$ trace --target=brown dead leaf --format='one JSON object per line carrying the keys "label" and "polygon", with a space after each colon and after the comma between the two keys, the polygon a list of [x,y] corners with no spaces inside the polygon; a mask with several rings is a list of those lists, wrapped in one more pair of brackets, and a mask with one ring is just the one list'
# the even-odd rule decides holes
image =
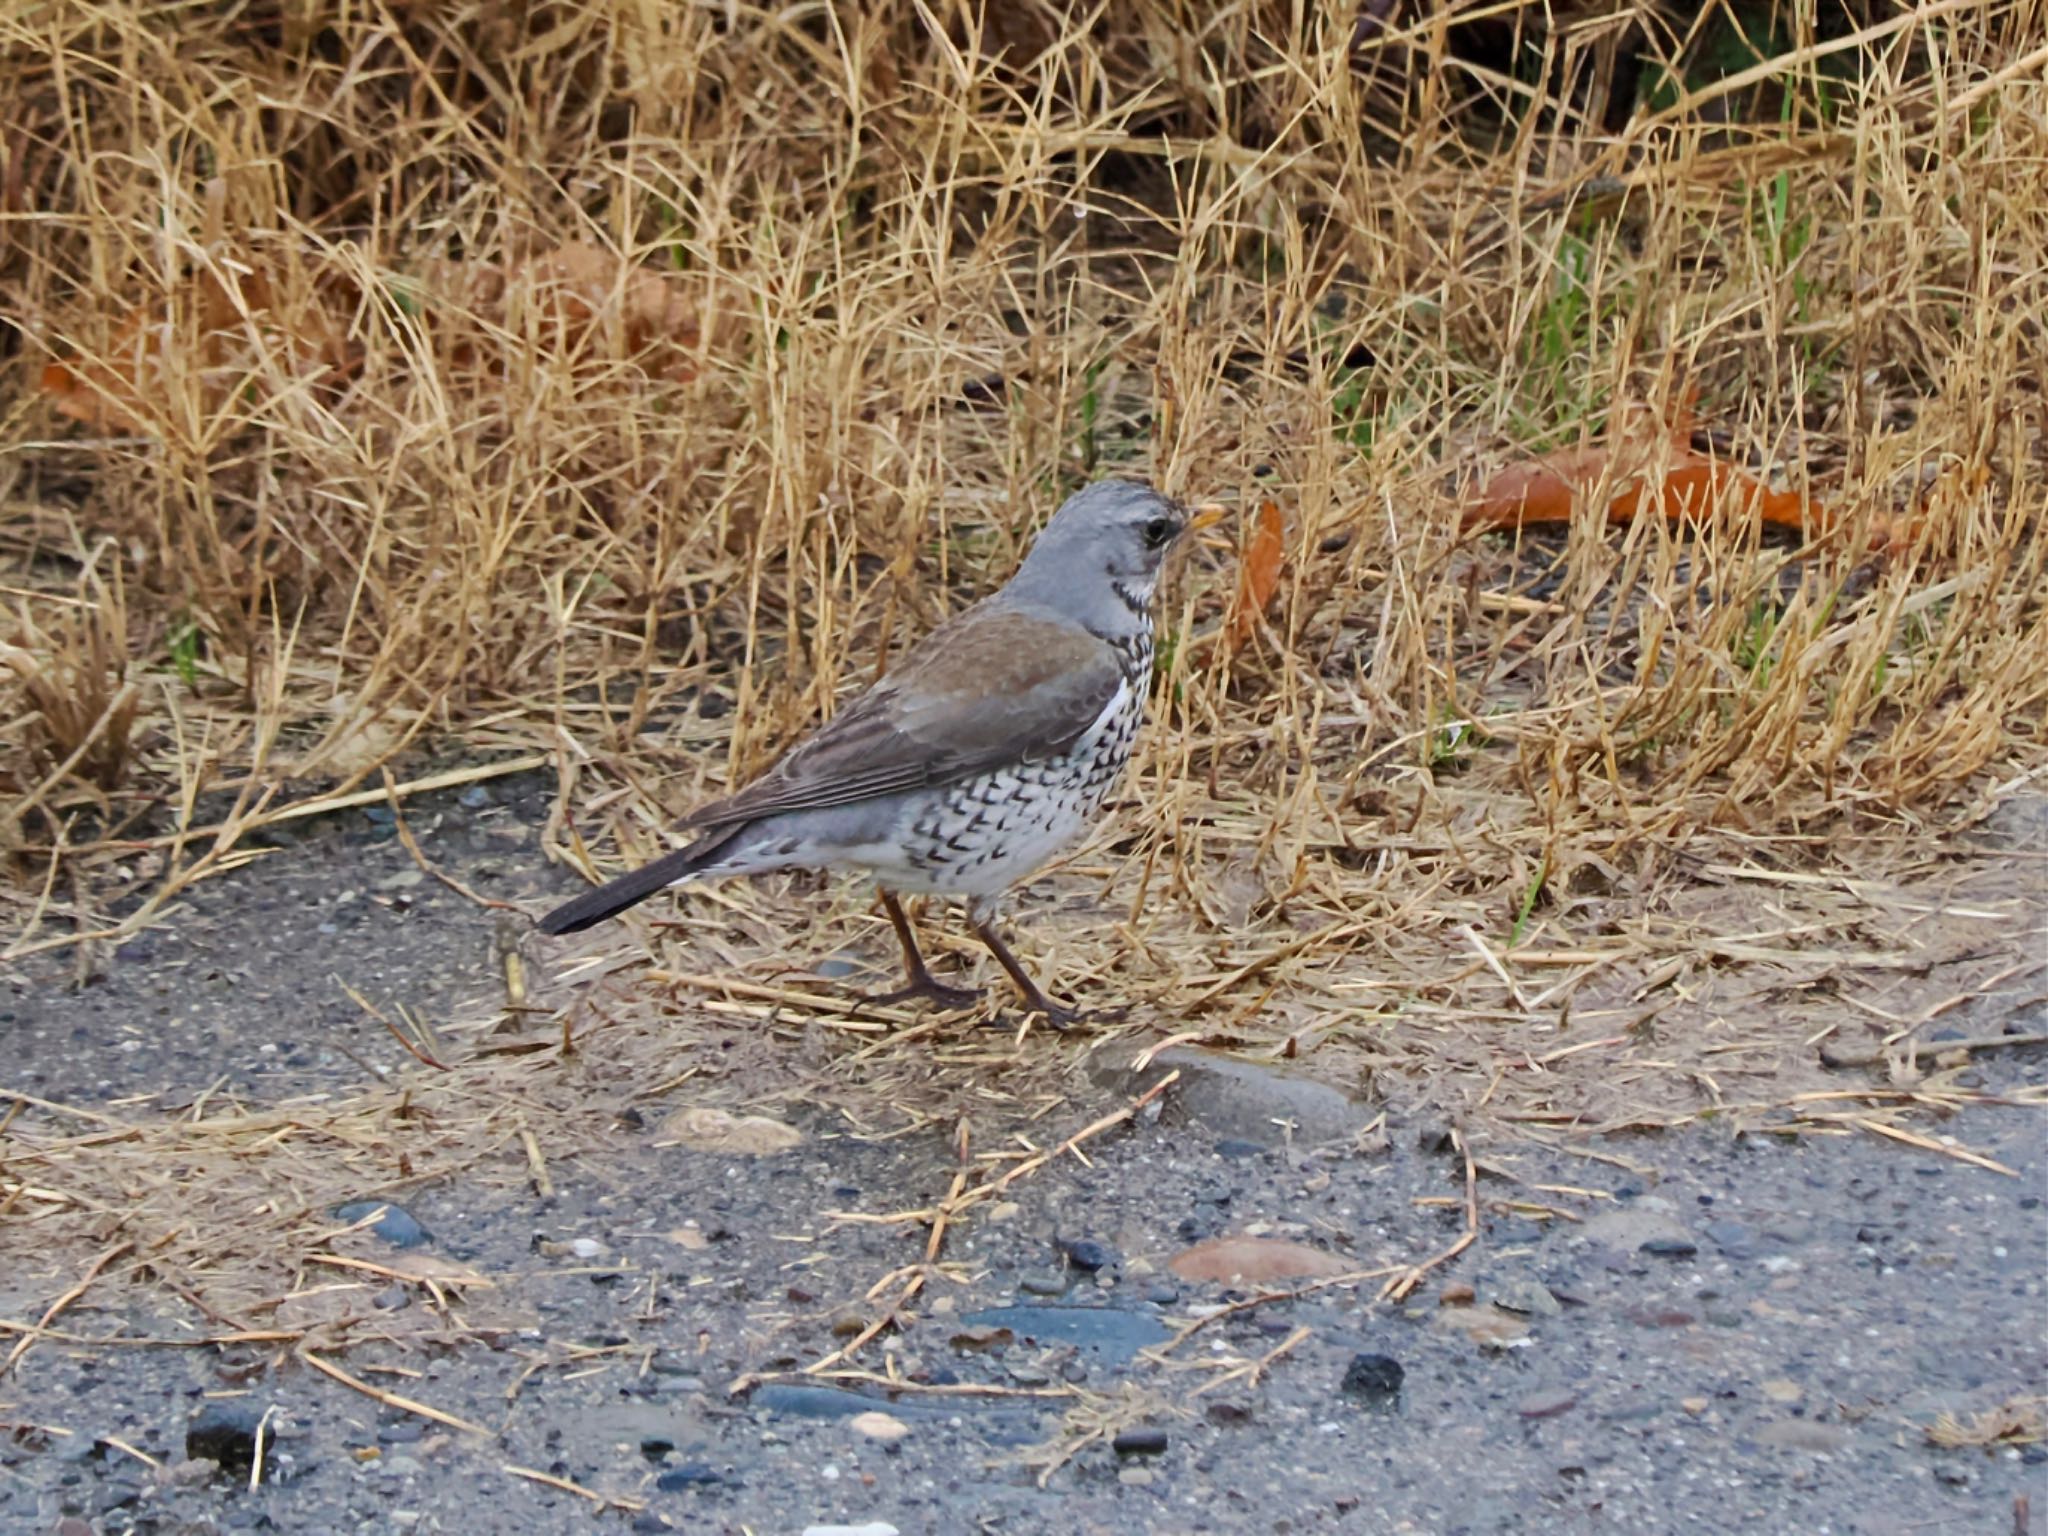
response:
{"label": "brown dead leaf", "polygon": [[1230,646],[1239,645],[1253,633],[1277,589],[1284,562],[1284,519],[1275,501],[1262,499],[1240,562],[1239,578],[1225,632]]}
{"label": "brown dead leaf", "polygon": [[201,411],[211,418],[267,374],[276,373],[296,383],[351,367],[356,359],[336,307],[345,296],[336,291],[283,315],[270,276],[250,258],[223,259],[192,276],[190,292],[162,295],[131,310],[114,328],[104,353],[47,364],[39,381],[58,413],[100,431],[160,436],[182,380],[197,380]]}
{"label": "brown dead leaf", "polygon": [[1224,1283],[1267,1284],[1290,1279],[1323,1278],[1345,1273],[1355,1267],[1337,1256],[1301,1243],[1275,1239],[1244,1237],[1225,1237],[1198,1244],[1174,1256],[1167,1266],[1184,1280]]}
{"label": "brown dead leaf", "polygon": [[[1575,505],[1607,484],[1607,521],[1623,525],[1651,509],[1671,521],[1708,517],[1724,499],[1737,499],[1743,512],[1754,512],[1764,523],[1818,535],[1833,527],[1833,514],[1818,501],[1794,491],[1777,492],[1733,465],[1695,450],[1690,441],[1692,426],[1689,407],[1681,408],[1676,421],[1666,426],[1641,406],[1617,412],[1607,440],[1513,464],[1491,477],[1469,499],[1462,518],[1465,531],[1511,531],[1532,523],[1570,523]],[[1667,455],[1654,485],[1651,470],[1661,453]]]}
{"label": "brown dead leaf", "polygon": [[735,1115],[725,1110],[707,1106],[688,1106],[671,1113],[662,1123],[656,1146],[683,1146],[697,1150],[745,1156],[767,1156],[801,1145],[804,1136],[792,1126],[765,1116]]}
{"label": "brown dead leaf", "polygon": [[694,305],[674,278],[627,263],[622,257],[594,245],[571,241],[541,255],[509,266],[478,266],[458,273],[457,285],[474,311],[502,323],[514,289],[529,289],[542,314],[560,327],[556,336],[542,340],[564,348],[575,345],[596,328],[615,329],[624,354],[637,358],[650,373],[680,384],[697,376],[701,325]]}

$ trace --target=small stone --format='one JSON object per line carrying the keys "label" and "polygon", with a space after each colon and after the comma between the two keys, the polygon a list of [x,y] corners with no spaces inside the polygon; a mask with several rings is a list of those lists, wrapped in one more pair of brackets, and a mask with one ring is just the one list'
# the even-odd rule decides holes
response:
{"label": "small stone", "polygon": [[659,1463],[665,1456],[676,1449],[673,1439],[665,1435],[648,1435],[639,1440],[639,1451],[647,1460]]}
{"label": "small stone", "polygon": [[603,1257],[607,1250],[601,1242],[587,1237],[578,1237],[569,1242],[568,1247],[570,1255],[579,1260],[590,1261]]}
{"label": "small stone", "polygon": [[1163,1454],[1168,1446],[1168,1436],[1164,1429],[1147,1426],[1141,1426],[1128,1429],[1116,1435],[1112,1442],[1112,1449],[1118,1456],[1154,1456]]}
{"label": "small stone", "polygon": [[1850,1437],[1840,1428],[1806,1419],[1789,1419],[1767,1425],[1757,1433],[1757,1439],[1767,1445],[1822,1454],[1837,1453],[1847,1446]]}
{"label": "small stone", "polygon": [[1014,1220],[1021,1211],[1020,1203],[1013,1201],[1001,1201],[996,1203],[989,1209],[986,1219],[992,1223],[1004,1223]]}
{"label": "small stone", "polygon": [[1089,1273],[1094,1273],[1114,1265],[1118,1259],[1115,1250],[1100,1241],[1088,1237],[1061,1244],[1068,1262],[1073,1268]]}
{"label": "small stone", "polygon": [[1445,1285],[1439,1294],[1438,1301],[1439,1306],[1462,1306],[1472,1304],[1476,1299],[1476,1291],[1472,1285],[1461,1282],[1453,1282]]}
{"label": "small stone", "polygon": [[1218,1155],[1226,1158],[1239,1159],[1261,1156],[1269,1149],[1261,1143],[1240,1138],[1223,1138],[1214,1143],[1214,1150]]}
{"label": "small stone", "polygon": [[219,1464],[209,1458],[187,1458],[172,1463],[158,1471],[158,1480],[167,1488],[194,1488],[208,1483],[219,1472]]}
{"label": "small stone", "polygon": [[739,1115],[713,1106],[691,1105],[672,1112],[660,1124],[656,1147],[677,1145],[694,1150],[739,1156],[770,1157],[802,1144],[804,1135],[792,1126],[769,1117],[754,1115]]}
{"label": "small stone", "polygon": [[857,1414],[848,1421],[849,1427],[857,1433],[867,1438],[885,1443],[897,1442],[910,1433],[909,1427],[899,1419],[885,1412],[877,1410]]}
{"label": "small stone", "polygon": [[1354,1356],[1347,1367],[1339,1389],[1345,1394],[1379,1405],[1391,1404],[1400,1395],[1406,1372],[1398,1361],[1384,1354],[1361,1353]]}
{"label": "small stone", "polygon": [[1262,1285],[1290,1279],[1325,1278],[1346,1273],[1357,1267],[1334,1254],[1300,1243],[1279,1239],[1241,1236],[1214,1239],[1185,1249],[1170,1260],[1169,1268],[1183,1280]]}
{"label": "small stone", "polygon": [[1027,1362],[1015,1362],[1007,1365],[1007,1373],[1015,1384],[1027,1387],[1040,1387],[1048,1385],[1052,1378],[1047,1370],[1037,1365]]}
{"label": "small stone", "polygon": [[465,789],[458,798],[458,803],[465,809],[480,809],[493,803],[493,796],[489,786],[482,784],[474,784]]}
{"label": "small stone", "polygon": [[1952,1462],[1943,1461],[1933,1468],[1933,1476],[1940,1482],[1947,1486],[1958,1488],[1968,1488],[1972,1480],[1970,1472],[1966,1467]]}
{"label": "small stone", "polygon": [[256,1451],[256,1433],[261,1417],[260,1412],[240,1401],[207,1403],[188,1423],[184,1448],[188,1458],[210,1460],[230,1474],[245,1477],[252,1469]]}
{"label": "small stone", "polygon": [[1065,1276],[1045,1271],[1030,1271],[1019,1277],[1019,1289],[1028,1294],[1043,1296],[1063,1296],[1069,1286]]}
{"label": "small stone", "polygon": [[1562,1389],[1532,1394],[1523,1398],[1517,1405],[1516,1411],[1520,1417],[1533,1420],[1553,1418],[1561,1415],[1576,1405],[1577,1399],[1575,1394]]}
{"label": "small stone", "polygon": [[379,1291],[372,1299],[373,1308],[384,1311],[399,1311],[410,1305],[412,1297],[410,1288],[403,1282],[394,1281]]}
{"label": "small stone", "polygon": [[1651,1304],[1630,1306],[1624,1309],[1623,1316],[1636,1325],[1647,1328],[1681,1328],[1690,1326],[1696,1322],[1694,1314],[1681,1308]]}
{"label": "small stone", "polygon": [[1492,1301],[1498,1306],[1506,1310],[1526,1315],[1554,1316],[1561,1315],[1562,1307],[1548,1288],[1539,1282],[1528,1279],[1511,1279],[1492,1286]]}
{"label": "small stone", "polygon": [[1118,1480],[1121,1485],[1131,1487],[1149,1487],[1156,1481],[1156,1474],[1149,1468],[1134,1466],[1121,1469],[1118,1474]]}
{"label": "small stone", "polygon": [[382,1214],[365,1228],[395,1248],[408,1249],[425,1245],[431,1240],[430,1234],[411,1214],[398,1205],[383,1200],[358,1200],[339,1206],[332,1212],[336,1219],[350,1225],[365,1221],[381,1210]]}
{"label": "small stone", "polygon": [[638,1536],[657,1536],[674,1528],[667,1518],[655,1511],[644,1510],[634,1517],[630,1529]]}
{"label": "small stone", "polygon": [[1784,1404],[1791,1404],[1800,1401],[1803,1396],[1803,1388],[1786,1378],[1774,1378],[1761,1383],[1764,1396],[1773,1402]]}
{"label": "small stone", "polygon": [[1147,1287],[1144,1293],[1144,1300],[1159,1306],[1170,1306],[1179,1301],[1179,1292],[1175,1287],[1161,1282],[1155,1282]]}
{"label": "small stone", "polygon": [[1697,1246],[1689,1240],[1677,1238],[1652,1238],[1639,1244],[1639,1251],[1650,1256],[1671,1259],[1689,1259],[1697,1256]]}
{"label": "small stone", "polygon": [[859,1334],[867,1327],[867,1320],[857,1312],[846,1312],[835,1316],[830,1325],[831,1332],[834,1337],[849,1338]]}
{"label": "small stone", "polygon": [[1736,1221],[1715,1221],[1705,1226],[1705,1233],[1724,1256],[1740,1261],[1754,1257],[1757,1250],[1756,1234],[1744,1224]]}
{"label": "small stone", "polygon": [[858,1525],[828,1524],[817,1524],[804,1527],[800,1536],[899,1536],[898,1527],[883,1521],[876,1521]]}
{"label": "small stone", "polygon": [[692,1488],[717,1486],[726,1482],[724,1475],[717,1468],[706,1462],[691,1461],[681,1463],[662,1472],[656,1479],[656,1489],[663,1492],[677,1492]]}
{"label": "small stone", "polygon": [[1250,1422],[1254,1416],[1252,1406],[1246,1401],[1226,1398],[1213,1400],[1207,1405],[1206,1416],[1211,1423],[1226,1426]]}
{"label": "small stone", "polygon": [[1691,1415],[1696,1416],[1703,1414],[1710,1405],[1710,1398],[1694,1396],[1681,1399],[1680,1405],[1684,1411]]}

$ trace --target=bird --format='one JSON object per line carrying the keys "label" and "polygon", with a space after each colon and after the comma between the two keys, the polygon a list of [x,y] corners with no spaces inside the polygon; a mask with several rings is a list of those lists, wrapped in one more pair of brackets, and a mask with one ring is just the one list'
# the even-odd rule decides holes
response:
{"label": "bird", "polygon": [[537,924],[549,936],[585,930],[672,886],[789,869],[844,869],[872,877],[902,950],[906,984],[869,1002],[926,1000],[947,1008],[971,1006],[983,993],[942,983],[930,972],[901,902],[906,894],[963,900],[968,920],[1032,1012],[1063,1029],[1081,1014],[1042,991],[994,926],[999,897],[1079,839],[1094,824],[1123,774],[1143,722],[1155,653],[1152,603],[1168,556],[1185,534],[1216,522],[1220,508],[1193,508],[1138,479],[1109,478],[1086,485],[1056,509],[1007,584],[931,631],[888,672],[737,792],[693,811],[679,823],[695,840],[550,910]]}

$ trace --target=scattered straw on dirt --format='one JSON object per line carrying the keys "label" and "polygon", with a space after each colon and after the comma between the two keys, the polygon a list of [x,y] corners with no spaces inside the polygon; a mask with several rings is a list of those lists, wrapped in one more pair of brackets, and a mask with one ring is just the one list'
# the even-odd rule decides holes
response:
{"label": "scattered straw on dirt", "polygon": [[[2038,998],[2042,867],[2010,849],[1955,862],[1948,839],[2041,791],[2048,630],[2041,319],[2048,303],[2048,106],[2032,0],[1944,0],[1794,37],[1753,67],[1706,79],[1652,6],[1548,30],[1525,8],[1434,23],[1227,3],[1191,33],[1182,8],[1122,0],[1065,25],[1050,10],[889,4],[855,7],[211,8],[45,5],[0,15],[0,498],[0,841],[5,959],[92,969],[195,882],[240,868],[275,819],[404,798],[408,749],[459,740],[486,775],[552,765],[561,797],[536,856],[595,875],[658,850],[674,813],[748,774],[946,613],[1004,577],[1041,516],[1082,477],[1126,470],[1252,509],[1238,560],[1196,556],[1170,593],[1154,729],[1106,835],[1020,905],[1025,958],[1078,996],[1130,1006],[1068,1050],[1138,1052],[1169,1035],[1278,1058],[1516,1134],[1561,1136],[1720,1112],[1806,1134],[1859,1134],[1980,1098],[1918,1031],[1962,1005]],[[453,1177],[550,1180],[607,1141],[601,1094],[685,1086],[692,1020],[806,1030],[832,1048],[779,1080],[825,1076],[864,1135],[955,1126],[968,1074],[989,1118],[1072,1127],[1047,1039],[961,1035],[921,1014],[854,1015],[806,969],[833,948],[884,953],[881,920],[841,887],[801,881],[717,889],[609,932],[591,965],[506,946],[511,1008],[405,1035],[418,1059],[343,1104],[93,1108],[13,1096],[0,1175],[5,1242],[71,1246],[91,1287],[148,1278],[220,1336],[336,1341],[360,1323],[346,1289],[289,1325],[271,1315],[330,1245],[323,1201]],[[1621,483],[1591,483],[1562,535],[1474,536],[1466,513],[1496,472],[1690,412],[1691,432],[1624,470],[1737,490],[1690,521],[1607,521]],[[1763,487],[1830,514],[1790,545],[1756,525]],[[585,991],[571,1007],[528,1002],[525,976],[557,967]],[[1821,1043],[1882,1066],[1885,1082],[1830,1083]],[[64,1320],[0,1322],[26,1348]]]}

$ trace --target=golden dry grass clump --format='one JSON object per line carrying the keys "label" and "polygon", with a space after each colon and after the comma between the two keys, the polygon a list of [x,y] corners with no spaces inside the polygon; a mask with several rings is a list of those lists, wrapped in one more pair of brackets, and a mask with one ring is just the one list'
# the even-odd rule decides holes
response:
{"label": "golden dry grass clump", "polygon": [[[2048,303],[2048,118],[2037,4],[2013,0],[1804,11],[1746,66],[1704,70],[1702,33],[1651,5],[1589,0],[1542,23],[1534,10],[1367,5],[1354,17],[1278,4],[610,6],[34,5],[0,17],[0,312],[4,312],[7,629],[0,749],[23,947],[70,940],[124,884],[167,889],[184,840],[139,861],[111,836],[145,810],[230,831],[202,842],[213,870],[281,785],[350,788],[407,747],[545,750],[569,781],[565,809],[603,792],[603,860],[651,852],[662,815],[754,767],[918,631],[1008,572],[1036,517],[1085,474],[1132,469],[1189,492],[1273,499],[1285,517],[1285,557],[1265,620],[1216,639],[1235,572],[1198,562],[1174,599],[1161,715],[1134,792],[1171,813],[1133,823],[1100,868],[1135,923],[1087,964],[1177,974],[1177,1007],[1250,1016],[1277,977],[1352,963],[1346,1009],[1426,997],[1443,967],[1399,958],[1413,935],[1474,930],[1486,951],[1636,941],[1657,880],[1703,834],[1729,859],[1799,864],[1848,829],[1918,835],[2038,767],[2047,664],[2041,316]],[[1740,504],[1611,529],[1594,494],[1560,544],[1461,534],[1468,487],[1529,454],[1599,443],[1632,411],[1673,423],[1692,411],[1695,447],[1829,509],[1798,548],[1765,540]],[[591,857],[559,821],[549,857]]]}

